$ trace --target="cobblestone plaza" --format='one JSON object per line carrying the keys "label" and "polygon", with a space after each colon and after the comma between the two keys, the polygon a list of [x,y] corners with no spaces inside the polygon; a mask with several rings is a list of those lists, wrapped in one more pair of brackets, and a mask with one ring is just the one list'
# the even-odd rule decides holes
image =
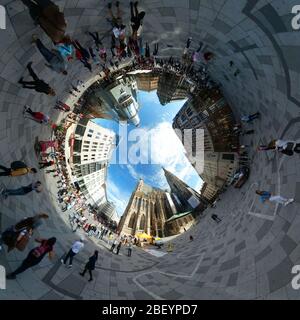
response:
{"label": "cobblestone plaza", "polygon": [[[22,218],[38,212],[47,212],[50,217],[35,235],[58,238],[55,248],[56,258],[51,262],[47,259],[18,277],[16,281],[8,281],[6,290],[0,290],[0,299],[101,300],[123,300],[170,299],[174,300],[225,299],[300,299],[300,291],[292,288],[292,268],[300,263],[300,154],[290,157],[277,153],[256,152],[256,147],[273,139],[300,141],[300,30],[294,30],[291,22],[294,16],[291,9],[300,2],[292,0],[143,0],[139,5],[146,13],[143,28],[143,39],[149,43],[160,42],[160,54],[166,57],[180,57],[188,36],[196,40],[191,46],[196,50],[198,41],[202,41],[206,49],[213,52],[215,57],[209,67],[209,72],[213,80],[222,84],[221,90],[237,117],[259,111],[262,118],[251,125],[255,131],[255,136],[241,138],[244,144],[250,145],[251,175],[242,189],[229,188],[221,197],[215,208],[208,208],[194,227],[172,241],[174,250],[158,258],[138,248],[134,250],[131,259],[126,254],[112,255],[106,243],[100,240],[95,243],[87,240],[86,250],[76,257],[72,269],[63,268],[60,259],[77,238],[70,228],[67,216],[60,212],[56,199],[57,188],[55,179],[38,172],[38,179],[45,185],[43,194],[30,194],[25,197],[12,197],[0,200],[0,228],[2,232]],[[97,71],[89,72],[76,61],[69,63],[67,79],[46,67],[44,59],[31,43],[32,34],[36,34],[50,47],[51,41],[38,25],[34,24],[24,0],[0,0],[1,5],[6,7],[6,30],[0,30],[0,164],[8,164],[17,159],[37,166],[37,159],[34,147],[35,140],[50,140],[51,128],[38,126],[35,122],[25,121],[22,113],[24,103],[47,114],[58,122],[61,116],[53,107],[57,99],[68,101],[71,105],[74,98],[66,93],[71,81],[81,80],[90,84],[98,75]],[[87,31],[97,30],[104,35],[110,30],[107,20],[107,1],[93,0],[61,0],[54,2],[64,11],[68,33],[83,43],[90,41]],[[26,66],[29,61],[35,61],[34,68],[56,91],[56,98],[22,89],[18,82],[22,75],[27,76]],[[296,200],[288,206],[260,203],[259,198],[254,192],[259,188]],[[1,250],[0,263],[8,273],[16,269],[24,258],[24,252]],[[78,274],[92,251],[99,248],[99,261],[94,272],[94,282],[88,282]],[[19,177],[1,177],[1,185],[12,188],[30,183],[29,176]],[[124,20],[130,20],[129,0],[122,0],[121,5]],[[209,217],[213,212],[222,218],[222,222],[216,225]],[[233,61],[240,71],[238,76],[234,75],[229,62]],[[28,250],[35,245],[31,241]],[[190,235],[194,236],[194,241],[189,240]]]}

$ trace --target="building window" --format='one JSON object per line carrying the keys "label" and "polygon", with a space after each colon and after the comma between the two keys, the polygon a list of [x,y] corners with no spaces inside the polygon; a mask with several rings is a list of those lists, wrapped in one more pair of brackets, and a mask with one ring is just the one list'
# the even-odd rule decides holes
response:
{"label": "building window", "polygon": [[128,225],[128,228],[134,228],[135,224],[136,216],[135,212],[131,217]]}
{"label": "building window", "polygon": [[190,118],[193,114],[193,112],[189,106],[186,111],[186,113]]}
{"label": "building window", "polygon": [[141,218],[140,222],[140,226],[139,229],[141,230],[145,230],[145,216],[144,214]]}

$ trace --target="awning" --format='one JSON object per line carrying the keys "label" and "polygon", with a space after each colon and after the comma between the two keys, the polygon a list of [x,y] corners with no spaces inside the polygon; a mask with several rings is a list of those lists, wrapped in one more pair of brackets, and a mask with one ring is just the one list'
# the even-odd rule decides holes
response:
{"label": "awning", "polygon": [[152,236],[149,235],[145,233],[143,233],[135,235],[139,238],[144,239],[152,239]]}

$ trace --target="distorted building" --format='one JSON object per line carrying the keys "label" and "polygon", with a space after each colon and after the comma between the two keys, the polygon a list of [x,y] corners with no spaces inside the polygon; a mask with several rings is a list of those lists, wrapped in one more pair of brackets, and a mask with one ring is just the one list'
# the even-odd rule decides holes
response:
{"label": "distorted building", "polygon": [[166,229],[168,234],[173,235],[179,234],[184,232],[191,228],[194,224],[195,222],[195,218],[192,212],[190,211],[188,212],[187,212],[175,214],[170,218],[166,221]]}
{"label": "distorted building", "polygon": [[186,98],[189,90],[190,85],[189,84],[185,79],[185,77],[181,75],[177,75],[176,73],[169,71],[163,71],[159,78],[158,85],[157,93],[159,100],[162,105],[166,105],[172,101],[182,100]]}
{"label": "distorted building", "polygon": [[98,117],[115,120],[116,121],[127,121],[135,126],[139,126],[140,122],[139,114],[138,114],[140,107],[137,100],[137,83],[133,76],[121,76],[110,81],[105,81],[94,85],[91,89],[91,93],[88,98],[84,108],[89,112],[91,112]]}
{"label": "distorted building", "polygon": [[234,151],[238,146],[239,142],[237,136],[233,132],[235,121],[231,108],[218,90],[211,90],[207,89],[199,92],[186,102],[173,121],[173,128],[185,147],[187,156],[190,161],[200,176],[207,185],[204,189],[205,190],[205,198],[210,201],[213,201],[218,192],[222,192],[227,188],[232,176],[238,165],[238,156]]}
{"label": "distorted building", "polygon": [[105,184],[107,177],[107,171],[111,157],[117,143],[115,133],[110,130],[106,129],[87,119],[81,119],[77,125],[74,132],[71,136],[72,144],[69,161],[70,166],[72,170],[72,174],[71,178],[72,182],[78,186],[89,204],[98,206],[106,202],[106,191]]}
{"label": "distorted building", "polygon": [[109,218],[113,220],[115,220],[116,216],[116,208],[115,204],[109,201],[108,201],[104,203],[98,208],[98,213],[104,215]]}
{"label": "distorted building", "polygon": [[176,212],[185,212],[197,210],[201,211],[204,210],[204,204],[201,195],[171,172],[163,168],[166,180],[171,190],[170,194],[174,203],[176,207]]}
{"label": "distorted building", "polygon": [[145,184],[143,180],[140,180],[128,203],[127,207],[119,223],[118,230],[121,234],[133,235],[134,236],[140,233],[146,233],[149,235],[156,237],[163,237],[177,234],[172,232],[176,229],[179,233],[178,229],[166,225],[167,220],[173,217],[177,214],[175,207],[170,197],[167,192],[150,186]]}
{"label": "distorted building", "polygon": [[159,75],[157,72],[151,71],[153,72],[137,74],[136,76],[137,84],[138,89],[143,91],[150,92],[156,90],[157,90],[158,86],[159,79]]}
{"label": "distorted building", "polygon": [[217,197],[219,189],[215,185],[211,184],[209,184],[205,182],[202,187],[200,192],[203,198],[208,200],[210,203],[214,202]]}

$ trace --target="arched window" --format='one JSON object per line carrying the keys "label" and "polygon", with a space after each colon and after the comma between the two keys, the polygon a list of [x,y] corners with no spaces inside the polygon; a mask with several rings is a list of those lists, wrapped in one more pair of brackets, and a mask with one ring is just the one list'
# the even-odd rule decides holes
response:
{"label": "arched window", "polygon": [[138,198],[135,198],[134,201],[134,207],[137,208]]}
{"label": "arched window", "polygon": [[135,213],[131,216],[128,226],[130,228],[134,228],[136,219],[136,214]]}
{"label": "arched window", "polygon": [[140,222],[140,228],[138,229],[143,230],[145,230],[145,224],[146,218],[145,220],[145,215],[142,215]]}

